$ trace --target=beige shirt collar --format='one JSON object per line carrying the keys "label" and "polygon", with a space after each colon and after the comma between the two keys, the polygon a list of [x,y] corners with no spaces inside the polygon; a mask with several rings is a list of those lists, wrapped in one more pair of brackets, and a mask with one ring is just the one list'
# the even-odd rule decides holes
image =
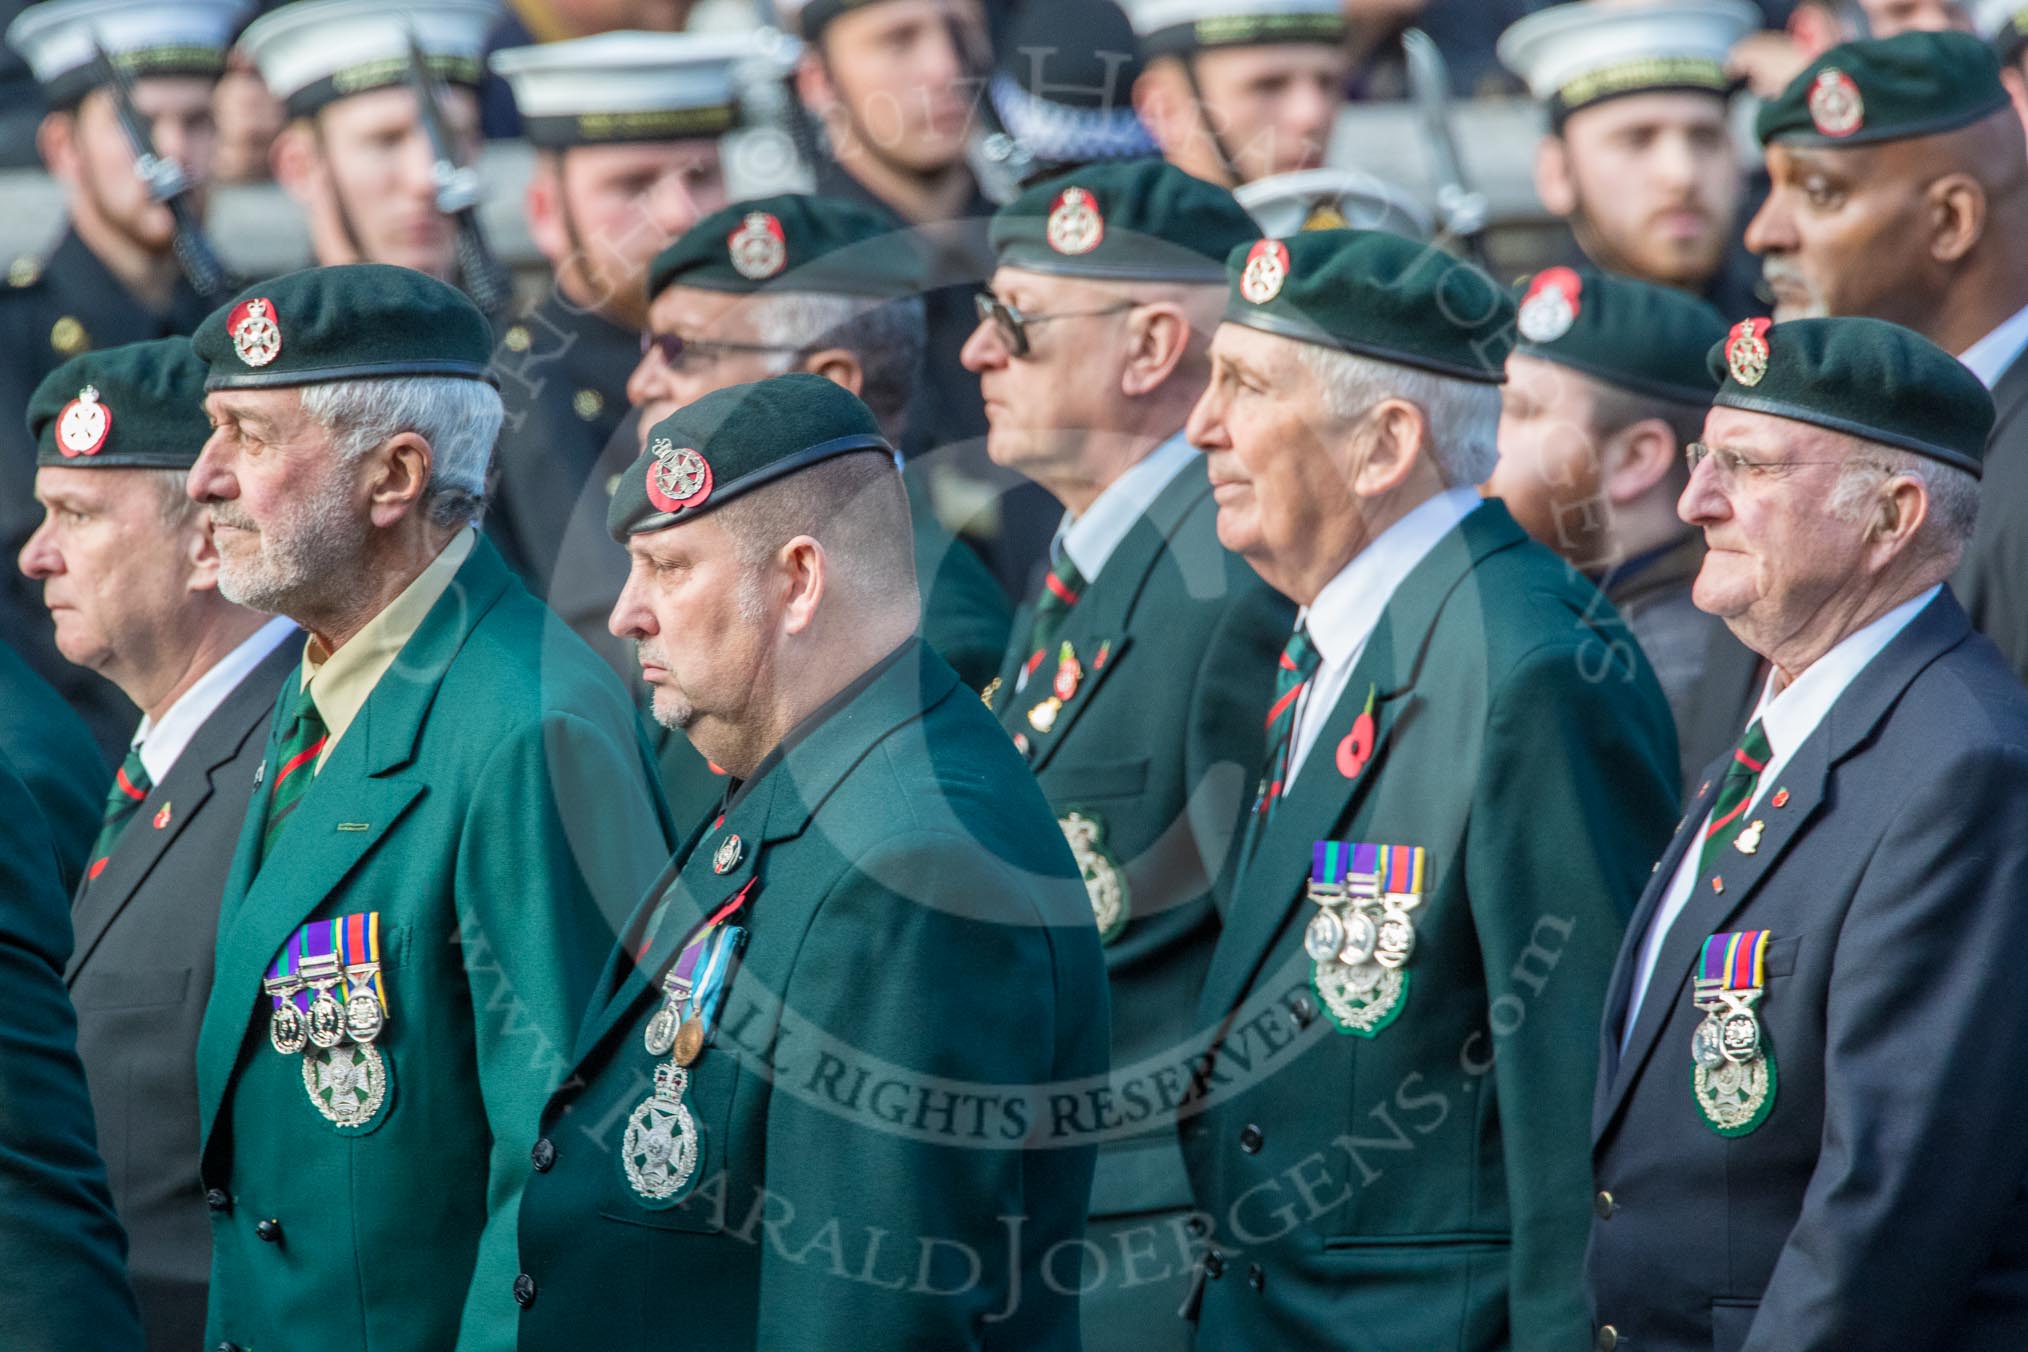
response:
{"label": "beige shirt collar", "polygon": [[469,528],[460,531],[430,564],[399,595],[335,653],[327,654],[313,636],[306,641],[300,677],[302,687],[310,689],[328,734],[316,768],[320,771],[373,691],[471,553],[476,543],[476,532]]}

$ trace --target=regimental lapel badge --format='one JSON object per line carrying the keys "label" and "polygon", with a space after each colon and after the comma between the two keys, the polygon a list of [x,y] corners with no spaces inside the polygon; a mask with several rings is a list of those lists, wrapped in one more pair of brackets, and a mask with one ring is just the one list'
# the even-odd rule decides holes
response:
{"label": "regimental lapel badge", "polygon": [[1338,1031],[1370,1038],[1394,1021],[1405,1003],[1410,973],[1405,969],[1417,943],[1412,913],[1422,904],[1427,874],[1426,851],[1421,847],[1319,841],[1314,844],[1309,899],[1319,907],[1304,931],[1304,949],[1314,962],[1312,985]]}
{"label": "regimental lapel badge", "polygon": [[1735,848],[1742,854],[1751,855],[1756,853],[1760,845],[1765,828],[1764,820],[1756,819],[1740,832],[1734,842]]}
{"label": "regimental lapel badge", "polygon": [[1713,934],[1705,941],[1693,990],[1694,1003],[1705,1015],[1692,1034],[1693,1087],[1697,1105],[1708,1125],[1721,1136],[1736,1137],[1750,1133],[1763,1123],[1774,1105],[1777,1085],[1776,1063],[1755,1009],[1763,993],[1770,930]]}
{"label": "regimental lapel badge", "polygon": [[374,1044],[387,1025],[387,989],[381,962],[378,912],[362,912],[304,925],[285,943],[262,981],[271,1003],[270,1042],[277,1054],[301,1057],[304,1087],[313,1107],[336,1127],[356,1129],[372,1124],[385,1105],[391,1081],[386,1061]]}
{"label": "regimental lapel badge", "polygon": [[1130,915],[1130,889],[1125,873],[1104,845],[1105,825],[1096,814],[1073,811],[1058,821],[1080,870],[1093,911],[1101,943],[1111,943],[1124,930]]}
{"label": "regimental lapel badge", "polygon": [[981,691],[981,700],[986,708],[993,709],[994,701],[1002,686],[1003,682],[1002,677],[995,675]]}
{"label": "regimental lapel badge", "polygon": [[1027,718],[1029,723],[1037,732],[1046,734],[1052,730],[1063,705],[1063,699],[1053,694],[1048,698],[1028,710]]}
{"label": "regimental lapel badge", "polygon": [[698,934],[689,940],[661,979],[662,1001],[644,1028],[643,1043],[650,1056],[670,1058],[655,1068],[652,1091],[632,1112],[623,1133],[620,1163],[629,1188],[643,1201],[659,1208],[673,1205],[686,1192],[697,1175],[704,1147],[703,1131],[685,1100],[690,1082],[690,1070],[702,1056],[720,1014],[733,967],[745,943],[747,930],[724,921],[742,905],[751,890],[751,883]]}

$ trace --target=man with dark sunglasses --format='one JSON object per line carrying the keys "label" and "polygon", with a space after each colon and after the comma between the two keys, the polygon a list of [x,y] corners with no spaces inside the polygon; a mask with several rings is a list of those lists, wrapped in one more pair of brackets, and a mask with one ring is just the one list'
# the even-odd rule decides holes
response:
{"label": "man with dark sunglasses", "polygon": [[1013,639],[986,699],[1033,770],[1078,860],[1106,954],[1114,1016],[1112,1101],[1143,1110],[1089,1109],[1086,1126],[1102,1133],[1082,1280],[1085,1342],[1093,1348],[1181,1349],[1189,1328],[1175,1316],[1186,1297],[1192,1255],[1184,1251],[1189,1195],[1174,1120],[1195,1031],[1192,1009],[1217,931],[1223,874],[1262,755],[1277,652],[1293,620],[1292,609],[1216,539],[1213,487],[1180,429],[1209,374],[1206,349],[1224,299],[1223,258],[1257,231],[1230,193],[1153,158],[1076,170],[1030,187],[994,217],[990,235],[999,260],[962,359],[981,379],[993,462],[1027,476],[1063,505],[1047,573],[1013,623]]}

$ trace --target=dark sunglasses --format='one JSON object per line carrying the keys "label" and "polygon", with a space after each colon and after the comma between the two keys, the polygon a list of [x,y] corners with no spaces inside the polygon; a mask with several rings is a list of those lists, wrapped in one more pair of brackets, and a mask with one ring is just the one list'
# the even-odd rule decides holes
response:
{"label": "dark sunglasses", "polygon": [[776,354],[802,352],[803,347],[714,340],[691,339],[677,333],[644,332],[639,340],[643,356],[652,350],[659,353],[664,363],[673,369],[680,368],[688,358],[713,360],[725,355],[739,353]]}
{"label": "dark sunglasses", "polygon": [[1019,359],[1029,357],[1031,350],[1027,334],[1028,327],[1062,319],[1096,317],[1124,313],[1137,307],[1141,302],[1124,300],[1100,309],[1032,314],[1023,314],[987,290],[975,294],[975,310],[980,323],[991,323],[1012,357]]}

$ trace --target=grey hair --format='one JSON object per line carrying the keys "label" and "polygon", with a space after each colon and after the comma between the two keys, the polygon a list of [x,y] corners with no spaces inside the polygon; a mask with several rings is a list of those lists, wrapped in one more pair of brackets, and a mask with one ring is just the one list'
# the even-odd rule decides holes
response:
{"label": "grey hair", "polygon": [[[761,343],[795,349],[798,356],[831,347],[851,351],[859,361],[863,381],[860,395],[891,440],[899,436],[901,422],[913,398],[926,346],[926,305],[920,296],[886,300],[806,292],[783,292],[758,298],[751,318]],[[796,365],[797,355],[783,354],[777,375]]]}
{"label": "grey hair", "polygon": [[190,497],[187,490],[188,471],[181,469],[151,469],[142,471],[157,484],[161,497],[161,522],[166,528],[179,529],[189,525],[201,510],[201,505]]}
{"label": "grey hair", "polygon": [[1388,397],[1402,399],[1420,408],[1428,424],[1428,451],[1446,487],[1477,486],[1491,476],[1498,457],[1497,433],[1500,416],[1499,386],[1440,375],[1304,342],[1296,344],[1297,356],[1321,386],[1325,411],[1342,420],[1358,419]]}
{"label": "grey hair", "polygon": [[340,459],[352,463],[395,435],[410,431],[424,438],[431,447],[432,470],[424,499],[431,523],[446,527],[476,524],[483,512],[488,467],[503,419],[503,406],[497,390],[484,381],[440,376],[404,376],[331,382],[302,388],[301,408],[331,434]]}
{"label": "grey hair", "polygon": [[1976,527],[1980,503],[1979,481],[1969,472],[1915,452],[1850,437],[1853,448],[1845,459],[1827,502],[1827,510],[1841,521],[1858,522],[1863,518],[1878,486],[1892,476],[1907,475],[1923,482],[1928,499],[1928,515],[1918,535],[1918,545],[1930,555],[1954,560],[1961,556]]}

